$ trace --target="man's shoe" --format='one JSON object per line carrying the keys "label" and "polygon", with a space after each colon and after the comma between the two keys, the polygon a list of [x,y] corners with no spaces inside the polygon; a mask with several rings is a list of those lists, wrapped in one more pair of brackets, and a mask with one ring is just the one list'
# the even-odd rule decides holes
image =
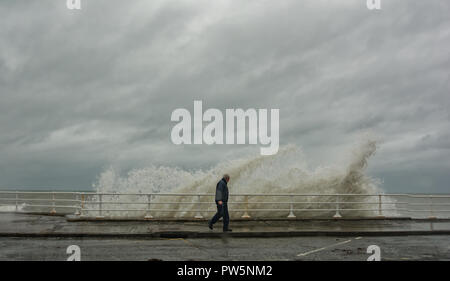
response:
{"label": "man's shoe", "polygon": [[223,232],[232,232],[232,229],[231,229],[227,228],[229,229],[224,229]]}
{"label": "man's shoe", "polygon": [[208,224],[209,229],[213,230],[213,226],[209,221]]}

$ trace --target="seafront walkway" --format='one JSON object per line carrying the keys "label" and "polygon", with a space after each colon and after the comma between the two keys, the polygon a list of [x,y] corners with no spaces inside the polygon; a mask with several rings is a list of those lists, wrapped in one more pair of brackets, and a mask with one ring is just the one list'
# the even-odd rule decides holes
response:
{"label": "seafront walkway", "polygon": [[69,237],[78,238],[82,237],[101,238],[210,238],[226,236],[231,237],[285,237],[308,236],[390,236],[413,235],[450,235],[450,219],[375,218],[369,219],[364,218],[338,219],[245,219],[232,220],[230,226],[234,232],[224,234],[221,230],[222,226],[220,220],[215,226],[214,230],[210,230],[207,226],[206,219],[176,220],[118,220],[80,219],[74,216],[64,216],[17,213],[0,213],[0,237]]}

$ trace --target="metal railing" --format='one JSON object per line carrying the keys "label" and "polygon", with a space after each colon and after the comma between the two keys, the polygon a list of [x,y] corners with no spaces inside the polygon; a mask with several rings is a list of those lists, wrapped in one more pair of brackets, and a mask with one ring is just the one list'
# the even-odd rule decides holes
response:
{"label": "metal railing", "polygon": [[[390,217],[401,216],[429,218],[448,218],[450,213],[450,195],[416,194],[230,194],[230,212],[242,218],[263,217],[271,216],[291,218],[314,216],[321,216],[338,218],[355,216],[382,217]],[[0,191],[0,211],[6,206],[3,211],[32,213],[34,212],[54,214],[74,214],[81,217],[117,217],[132,216],[146,219],[171,217],[178,218],[204,218],[204,214],[215,212],[214,194],[204,193],[198,194],[176,193],[104,193],[82,192],[38,192]]]}

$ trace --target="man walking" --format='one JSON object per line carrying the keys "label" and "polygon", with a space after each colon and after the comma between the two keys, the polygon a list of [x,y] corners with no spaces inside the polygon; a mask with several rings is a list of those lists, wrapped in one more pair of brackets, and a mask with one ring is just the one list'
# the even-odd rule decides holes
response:
{"label": "man walking", "polygon": [[227,184],[230,180],[230,176],[226,173],[221,180],[217,183],[216,188],[215,200],[217,207],[217,213],[213,217],[208,223],[209,228],[212,230],[215,223],[223,216],[223,232],[231,232],[232,230],[228,228],[229,222],[229,216],[227,203],[228,199],[228,193],[229,195]]}

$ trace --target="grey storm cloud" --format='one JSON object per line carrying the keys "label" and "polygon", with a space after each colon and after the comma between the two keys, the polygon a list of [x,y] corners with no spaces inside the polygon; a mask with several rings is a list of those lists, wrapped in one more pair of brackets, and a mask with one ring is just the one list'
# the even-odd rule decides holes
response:
{"label": "grey storm cloud", "polygon": [[302,147],[312,165],[335,163],[344,151],[348,151],[361,133],[370,132],[380,140],[379,150],[369,164],[369,173],[384,180],[385,190],[395,192],[447,192],[450,179],[450,100],[449,96],[450,52],[450,2],[443,0],[412,0],[382,1],[382,11],[368,11],[363,0],[343,1],[271,1],[267,0],[233,1],[152,1],[82,0],[82,10],[67,10],[64,1],[2,1],[0,8],[0,188],[88,189],[99,173],[108,165],[117,165],[125,169],[144,167],[149,164],[179,166],[190,169],[204,168],[253,148],[248,146],[175,146],[170,139],[172,111],[177,108],[193,109],[193,100],[202,100],[205,108],[280,108],[280,145],[293,143]]}

